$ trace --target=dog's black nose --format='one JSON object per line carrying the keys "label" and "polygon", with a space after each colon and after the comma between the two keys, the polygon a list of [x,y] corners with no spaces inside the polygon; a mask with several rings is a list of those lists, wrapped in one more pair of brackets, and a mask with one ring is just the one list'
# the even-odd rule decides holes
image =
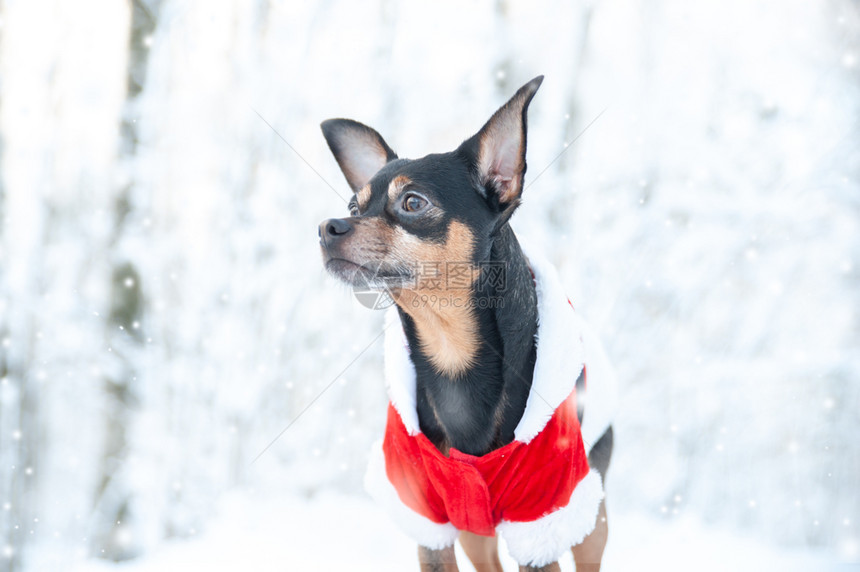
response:
{"label": "dog's black nose", "polygon": [[319,234],[320,238],[338,238],[350,233],[353,229],[349,222],[343,219],[329,219],[322,222],[319,227]]}

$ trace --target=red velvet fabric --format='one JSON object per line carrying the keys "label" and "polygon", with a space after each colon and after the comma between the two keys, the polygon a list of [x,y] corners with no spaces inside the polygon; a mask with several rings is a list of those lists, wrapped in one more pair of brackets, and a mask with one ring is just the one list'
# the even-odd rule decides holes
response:
{"label": "red velvet fabric", "polygon": [[575,487],[590,471],[576,413],[575,390],[556,410],[544,429],[528,444],[516,441],[480,457],[469,455],[452,448],[448,457],[442,455],[423,433],[410,436],[394,406],[389,404],[386,431],[383,444],[387,475],[404,504],[435,523],[451,522],[458,530],[466,530],[483,536],[493,536],[499,521],[526,522],[533,521],[567,504]]}

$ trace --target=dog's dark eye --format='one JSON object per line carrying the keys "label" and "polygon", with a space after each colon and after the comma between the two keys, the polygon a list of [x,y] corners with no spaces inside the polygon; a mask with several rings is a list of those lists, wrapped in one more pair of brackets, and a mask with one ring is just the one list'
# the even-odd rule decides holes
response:
{"label": "dog's dark eye", "polygon": [[351,202],[348,206],[349,210],[350,216],[354,217],[358,217],[360,214],[358,207],[356,203]]}
{"label": "dog's dark eye", "polygon": [[424,208],[429,203],[426,199],[416,194],[409,193],[403,198],[402,207],[404,211],[411,212],[417,212]]}

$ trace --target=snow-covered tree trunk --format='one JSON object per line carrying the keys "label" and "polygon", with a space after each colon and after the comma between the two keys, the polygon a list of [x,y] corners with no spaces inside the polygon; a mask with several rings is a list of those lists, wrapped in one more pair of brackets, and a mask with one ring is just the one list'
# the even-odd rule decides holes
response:
{"label": "snow-covered tree trunk", "polygon": [[126,99],[120,126],[120,140],[117,166],[119,187],[112,198],[113,226],[106,249],[110,254],[110,306],[105,325],[106,344],[111,353],[110,362],[104,373],[105,395],[105,438],[101,467],[101,478],[95,493],[95,513],[92,521],[92,545],[97,556],[116,561],[131,558],[140,550],[140,534],[135,534],[136,522],[132,506],[135,493],[129,477],[129,431],[134,421],[134,412],[138,407],[139,368],[144,354],[144,340],[142,329],[144,304],[141,273],[138,269],[138,262],[125,243],[127,220],[130,211],[140,208],[135,196],[135,172],[139,133],[139,120],[143,119],[139,106],[139,97],[145,87],[151,42],[157,23],[160,0],[132,0],[131,5]]}

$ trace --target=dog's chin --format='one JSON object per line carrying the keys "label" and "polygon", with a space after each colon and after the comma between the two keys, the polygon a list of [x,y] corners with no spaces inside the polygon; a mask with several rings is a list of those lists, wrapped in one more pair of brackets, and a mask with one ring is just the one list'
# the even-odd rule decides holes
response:
{"label": "dog's chin", "polygon": [[351,261],[337,258],[330,258],[324,262],[327,271],[336,278],[348,285],[353,286],[357,286],[361,285],[369,280],[370,274],[367,269]]}
{"label": "dog's chin", "polygon": [[349,286],[371,290],[386,290],[394,288],[400,288],[411,281],[411,277],[407,275],[372,267],[364,266],[348,260],[339,258],[330,258],[325,261],[325,269],[336,278]]}

